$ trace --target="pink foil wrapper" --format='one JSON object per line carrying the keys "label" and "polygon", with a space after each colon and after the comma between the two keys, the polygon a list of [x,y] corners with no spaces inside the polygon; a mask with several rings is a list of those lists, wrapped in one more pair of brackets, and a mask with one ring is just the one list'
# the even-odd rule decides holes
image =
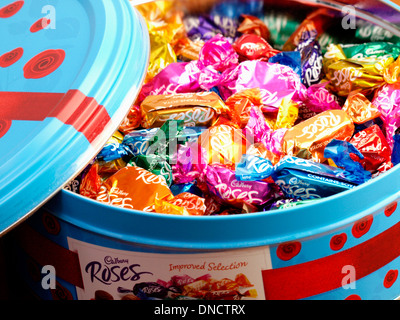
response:
{"label": "pink foil wrapper", "polygon": [[386,84],[379,89],[375,94],[372,104],[376,106],[381,113],[381,119],[383,120],[386,131],[386,139],[392,150],[394,145],[394,141],[393,137],[395,133],[396,129],[400,127],[400,83],[395,83],[393,84]]}
{"label": "pink foil wrapper", "polygon": [[199,60],[195,60],[190,62],[180,62],[172,63],[155,76],[152,80],[144,85],[139,95],[139,102],[142,102],[148,95],[163,95],[179,93],[189,93],[194,92],[207,91],[220,84],[223,79],[225,79],[227,74],[238,65],[238,56],[229,41],[219,34],[205,43],[199,54]]}
{"label": "pink foil wrapper", "polygon": [[249,60],[240,63],[237,67],[225,75],[224,79],[218,87],[224,101],[232,95],[245,89],[258,88],[263,91],[263,102],[277,111],[283,99],[286,98],[293,100],[294,102],[301,103],[305,100],[307,88],[301,82],[301,80],[297,73],[291,68],[284,65],[255,60]]}
{"label": "pink foil wrapper", "polygon": [[250,111],[250,115],[249,120],[246,126],[243,130],[246,137],[250,135],[254,136],[254,142],[257,143],[257,142],[261,143],[270,151],[279,157],[281,155],[281,151],[282,139],[288,129],[271,130],[266,123],[264,116],[260,109],[256,107],[252,107]]}
{"label": "pink foil wrapper", "polygon": [[259,206],[265,204],[269,199],[270,201],[273,192],[273,188],[270,183],[262,180],[260,181],[238,181],[235,176],[235,172],[227,168],[220,165],[208,165],[206,171],[206,175],[205,177],[209,191],[220,198],[225,203],[235,206],[241,206],[245,203]]}
{"label": "pink foil wrapper", "polygon": [[203,69],[207,67],[212,66],[216,70],[220,72],[224,72],[228,69],[231,69],[237,66],[239,57],[229,41],[222,36],[223,35],[218,34],[204,44],[199,54],[199,58],[198,65],[199,69]]}
{"label": "pink foil wrapper", "polygon": [[326,87],[330,82],[324,82],[317,84],[311,85],[307,90],[307,94],[308,98],[306,104],[309,110],[314,112],[319,113],[329,110],[336,109],[340,109],[342,108],[339,103],[337,97],[330,92]]}

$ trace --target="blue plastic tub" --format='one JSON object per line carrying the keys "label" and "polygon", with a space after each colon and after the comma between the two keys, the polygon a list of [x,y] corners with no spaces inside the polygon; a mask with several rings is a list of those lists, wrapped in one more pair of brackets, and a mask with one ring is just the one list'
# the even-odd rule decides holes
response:
{"label": "blue plastic tub", "polygon": [[[189,299],[199,295],[213,299],[226,297],[238,299],[329,299],[395,299],[400,296],[400,280],[398,276],[400,261],[400,210],[397,205],[400,198],[400,166],[356,188],[309,204],[283,210],[241,215],[198,217],[153,214],[117,208],[88,199],[66,190],[59,192],[30,218],[14,230],[19,249],[17,265],[26,282],[36,295],[43,299],[127,299],[141,297]],[[43,266],[54,266],[57,282],[55,288],[43,288]],[[387,26],[365,8],[359,14],[369,20]],[[204,293],[207,283],[219,284],[219,293]],[[400,8],[387,1],[378,3],[393,12],[400,12]],[[319,5],[341,8],[342,2],[318,1]],[[164,290],[168,283],[185,289],[181,295],[172,290]],[[229,289],[228,283],[240,284],[233,290]],[[315,5],[315,1],[300,1],[308,5]]]}

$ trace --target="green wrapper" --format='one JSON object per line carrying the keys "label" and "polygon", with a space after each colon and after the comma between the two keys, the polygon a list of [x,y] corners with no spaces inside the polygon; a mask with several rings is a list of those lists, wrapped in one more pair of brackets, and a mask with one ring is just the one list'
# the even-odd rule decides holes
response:
{"label": "green wrapper", "polygon": [[263,21],[267,25],[270,32],[270,41],[272,45],[273,43],[274,48],[281,50],[286,42],[290,37],[296,30],[302,21],[286,13],[270,10],[264,17]]}
{"label": "green wrapper", "polygon": [[159,176],[163,176],[167,182],[168,186],[171,186],[173,178],[172,173],[172,169],[168,162],[161,157],[157,155],[140,155],[131,159],[128,165],[133,166],[137,166],[142,168]]}
{"label": "green wrapper", "polygon": [[400,43],[400,38],[395,35],[389,31],[381,27],[360,19],[357,23],[357,26],[355,34],[355,38],[360,40],[364,42],[386,41],[394,43]]}
{"label": "green wrapper", "polygon": [[341,47],[344,53],[348,59],[353,59],[374,58],[392,58],[396,59],[400,54],[400,47],[399,45],[387,42],[371,42],[371,43],[343,45]]}

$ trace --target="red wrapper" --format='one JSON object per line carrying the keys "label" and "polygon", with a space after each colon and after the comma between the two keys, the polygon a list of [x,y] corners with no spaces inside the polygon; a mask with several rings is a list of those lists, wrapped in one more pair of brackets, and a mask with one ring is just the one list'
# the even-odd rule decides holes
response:
{"label": "red wrapper", "polygon": [[266,61],[273,56],[280,52],[280,51],[273,48],[265,39],[258,35],[254,34],[244,34],[234,42],[233,47],[238,54],[240,61],[249,60],[256,60],[258,59]]}
{"label": "red wrapper", "polygon": [[384,135],[378,125],[374,125],[370,127],[361,131],[354,135],[350,142],[364,155],[364,159],[358,161],[363,165],[364,169],[371,172],[375,172],[382,164],[390,161],[391,155],[391,149]]}

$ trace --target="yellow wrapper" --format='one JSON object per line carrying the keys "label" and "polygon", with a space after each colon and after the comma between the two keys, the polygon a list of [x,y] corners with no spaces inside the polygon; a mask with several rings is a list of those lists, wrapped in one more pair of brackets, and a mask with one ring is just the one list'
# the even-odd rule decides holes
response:
{"label": "yellow wrapper", "polygon": [[281,129],[279,128],[284,128],[288,129],[292,127],[296,121],[299,113],[298,104],[289,99],[285,98],[284,98],[279,109],[277,118],[276,122],[274,126],[274,130]]}
{"label": "yellow wrapper", "polygon": [[365,58],[361,59],[351,59],[341,60],[333,63],[328,66],[326,75],[331,84],[328,86],[340,96],[348,96],[351,91],[369,89],[377,87],[384,83],[383,75],[388,66],[393,62],[393,58],[375,59],[377,58]]}
{"label": "yellow wrapper", "polygon": [[384,72],[384,79],[386,83],[392,84],[396,83],[400,81],[400,56],[396,61],[389,66]]}

